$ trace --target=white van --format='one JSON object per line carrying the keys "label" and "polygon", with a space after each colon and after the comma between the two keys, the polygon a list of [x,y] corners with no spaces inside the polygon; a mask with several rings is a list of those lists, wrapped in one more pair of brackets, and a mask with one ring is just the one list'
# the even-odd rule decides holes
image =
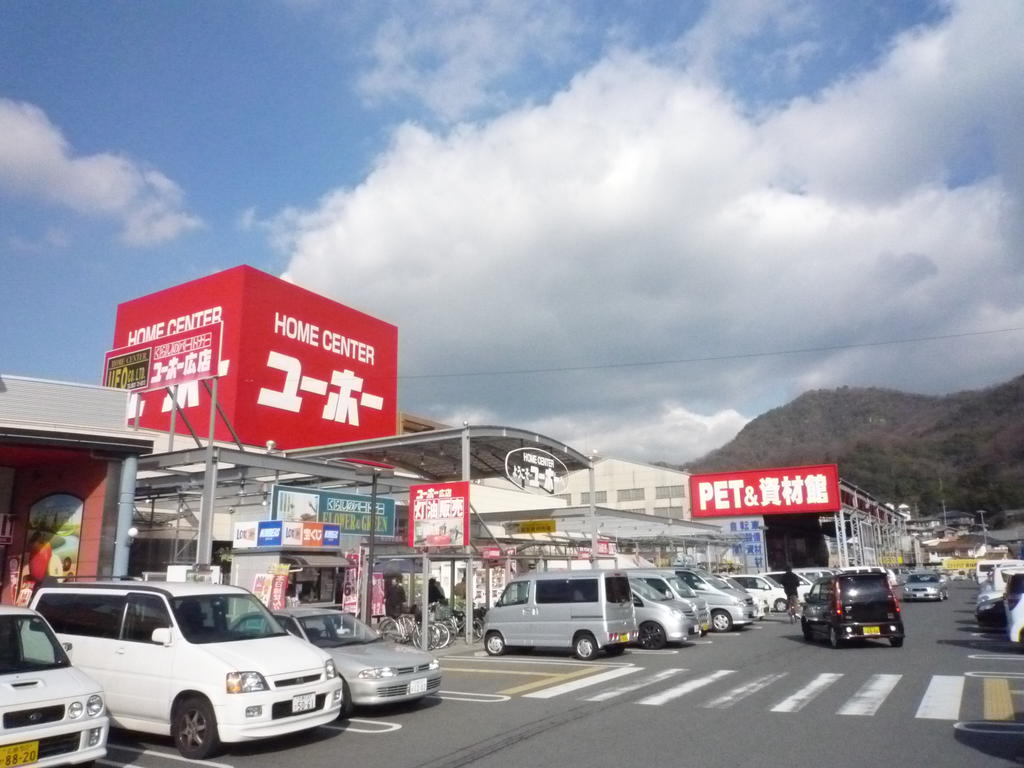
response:
{"label": "white van", "polygon": [[285,632],[256,597],[239,587],[197,583],[94,582],[57,584],[38,589],[31,605],[48,619],[62,641],[72,644],[71,660],[103,685],[112,725],[127,729],[172,736],[180,753],[188,759],[202,759],[214,753],[222,742],[239,742],[276,736],[318,726],[337,718],[342,702],[342,683],[329,654]]}
{"label": "white van", "polygon": [[497,604],[487,612],[484,630],[484,646],[488,654],[496,656],[515,646],[534,647],[571,648],[577,659],[590,660],[602,649],[612,656],[621,654],[629,643],[639,639],[630,585],[625,572],[600,570],[571,571],[535,572],[516,577],[507,585]]}
{"label": "white van", "polygon": [[1024,560],[1014,559],[990,559],[986,560],[977,560],[976,565],[975,580],[980,586],[997,570],[1005,568],[1019,568],[1024,567]]}
{"label": "white van", "polygon": [[101,686],[81,670],[74,667],[47,623],[38,613],[25,608],[0,606],[0,754],[0,766],[7,768],[30,764],[36,768],[59,765],[90,763],[105,756],[109,721],[106,715]]}

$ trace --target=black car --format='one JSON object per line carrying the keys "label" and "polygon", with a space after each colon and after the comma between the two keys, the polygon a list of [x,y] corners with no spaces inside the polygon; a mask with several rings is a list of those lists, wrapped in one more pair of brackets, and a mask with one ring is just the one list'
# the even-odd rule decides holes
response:
{"label": "black car", "polygon": [[978,600],[975,613],[978,626],[982,629],[1005,629],[1007,624],[1006,612],[1004,604],[1004,596],[1000,593],[993,593]]}
{"label": "black car", "polygon": [[804,638],[810,641],[817,636],[828,640],[834,648],[852,640],[873,639],[888,639],[892,647],[902,647],[905,635],[900,605],[893,592],[885,573],[841,573],[816,581],[807,595],[801,619],[801,626]]}

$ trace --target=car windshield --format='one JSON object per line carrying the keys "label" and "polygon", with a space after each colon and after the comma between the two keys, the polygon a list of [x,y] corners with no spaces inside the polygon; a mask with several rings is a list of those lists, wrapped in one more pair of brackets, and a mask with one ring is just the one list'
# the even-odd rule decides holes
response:
{"label": "car windshield", "polygon": [[696,598],[697,596],[696,592],[681,578],[678,575],[666,576],[666,580],[678,595],[684,598]]}
{"label": "car windshield", "polygon": [[171,606],[179,628],[188,642],[200,644],[228,642],[280,636],[287,634],[260,601],[250,594],[200,594],[171,598]]}
{"label": "car windshield", "polygon": [[723,579],[731,588],[742,591],[746,591],[746,587],[734,578],[730,577],[727,577]]}
{"label": "car windshield", "polygon": [[308,641],[321,648],[334,648],[351,645],[361,645],[379,642],[383,639],[377,632],[351,614],[334,611],[326,611],[315,615],[296,617]]}
{"label": "car windshield", "polygon": [[42,671],[70,666],[70,661],[57,640],[43,619],[34,615],[20,614],[0,617],[0,674],[9,674]]}
{"label": "car windshield", "polygon": [[884,576],[863,575],[865,576],[848,576],[839,580],[841,592],[845,599],[854,599],[858,602],[872,602],[889,600],[890,594],[888,583]]}
{"label": "car windshield", "polygon": [[733,587],[723,579],[713,576],[708,575],[703,577],[706,582],[711,586],[717,589],[724,590],[733,589]]}
{"label": "car windshield", "polygon": [[907,579],[907,583],[939,583],[940,579],[936,575],[928,574],[911,574]]}
{"label": "car windshield", "polygon": [[672,599],[672,597],[661,592],[650,585],[646,582],[639,579],[630,579],[629,581],[632,591],[641,598],[657,601],[666,601]]}
{"label": "car windshield", "polygon": [[766,575],[762,577],[774,588],[783,589],[782,584],[775,577]]}

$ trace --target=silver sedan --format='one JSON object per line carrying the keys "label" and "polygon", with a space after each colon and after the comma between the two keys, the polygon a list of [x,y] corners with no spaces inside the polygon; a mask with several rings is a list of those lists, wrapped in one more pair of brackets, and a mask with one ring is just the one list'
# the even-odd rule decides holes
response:
{"label": "silver sedan", "polygon": [[903,601],[916,600],[943,600],[948,599],[948,588],[946,584],[937,574],[927,573],[912,573],[907,576],[903,586]]}
{"label": "silver sedan", "polygon": [[438,690],[441,684],[440,664],[437,658],[416,648],[386,641],[374,630],[350,614],[327,608],[290,608],[275,612],[274,616],[287,631],[310,642],[330,654],[344,683],[342,717],[350,715],[355,705],[379,705],[419,699]]}

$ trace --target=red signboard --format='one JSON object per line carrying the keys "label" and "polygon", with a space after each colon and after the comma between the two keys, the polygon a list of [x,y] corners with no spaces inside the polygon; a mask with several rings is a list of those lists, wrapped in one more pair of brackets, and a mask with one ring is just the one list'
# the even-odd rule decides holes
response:
{"label": "red signboard", "polygon": [[104,365],[104,386],[142,392],[196,382],[216,376],[219,367],[222,331],[221,323],[212,323],[192,330],[159,337],[149,342],[113,349],[106,354]]}
{"label": "red signboard", "polygon": [[[396,426],[397,327],[248,266],[240,266],[121,304],[118,308],[114,347],[147,347],[181,333],[199,332],[216,323],[224,325],[219,366],[218,401],[244,444],[264,445],[271,440],[282,449],[337,443],[395,434]],[[171,403],[164,390],[141,394],[141,427],[169,430]],[[209,424],[209,397],[197,381],[179,387],[178,401],[193,425]],[[227,427],[218,419],[216,438],[231,440]],[[177,430],[187,433],[187,426],[178,419]]]}
{"label": "red signboard", "polygon": [[470,485],[468,481],[409,486],[409,545],[415,547],[439,547],[466,546],[469,542]]}
{"label": "red signboard", "polygon": [[836,512],[840,507],[838,468],[835,464],[797,467],[765,469],[690,476],[691,512],[693,518],[735,516],[785,514],[812,512]]}

